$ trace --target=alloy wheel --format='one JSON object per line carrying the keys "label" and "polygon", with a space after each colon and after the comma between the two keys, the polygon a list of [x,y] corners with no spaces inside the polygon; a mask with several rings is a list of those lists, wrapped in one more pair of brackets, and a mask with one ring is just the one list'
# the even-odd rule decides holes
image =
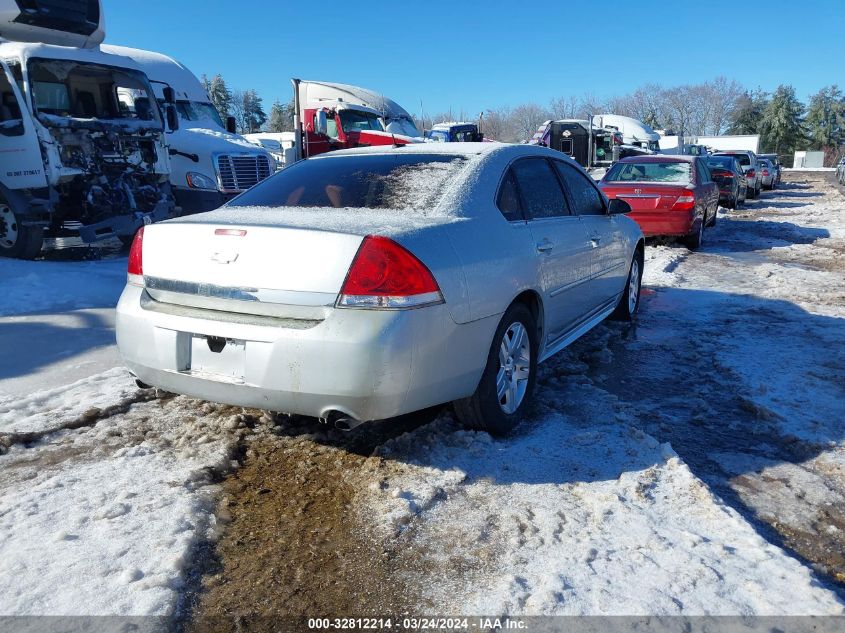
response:
{"label": "alloy wheel", "polygon": [[635,257],[632,264],[629,281],[628,296],[628,306],[629,314],[633,315],[637,307],[637,303],[640,289],[639,263],[637,258]]}
{"label": "alloy wheel", "polygon": [[499,367],[496,379],[496,388],[499,405],[504,413],[509,415],[514,413],[519,407],[523,400],[529,383],[531,363],[531,349],[529,335],[524,325],[519,322],[513,322],[505,332],[499,349]]}

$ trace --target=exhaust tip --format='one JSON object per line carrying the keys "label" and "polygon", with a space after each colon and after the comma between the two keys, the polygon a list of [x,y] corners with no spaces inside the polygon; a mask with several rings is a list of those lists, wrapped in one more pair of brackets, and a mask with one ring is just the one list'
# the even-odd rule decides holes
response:
{"label": "exhaust tip", "polygon": [[325,418],[326,422],[338,430],[346,432],[350,431],[362,424],[362,421],[356,419],[340,411],[330,411]]}

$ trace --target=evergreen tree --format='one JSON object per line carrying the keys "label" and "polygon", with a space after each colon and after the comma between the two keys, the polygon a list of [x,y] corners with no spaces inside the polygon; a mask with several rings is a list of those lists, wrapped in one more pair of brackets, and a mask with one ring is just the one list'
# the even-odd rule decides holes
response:
{"label": "evergreen tree", "polygon": [[205,74],[202,77],[202,82],[205,88],[208,93],[212,103],[215,107],[223,120],[230,116],[232,107],[233,96],[221,75],[217,74],[210,81]]}
{"label": "evergreen tree", "polygon": [[747,91],[738,98],[730,117],[727,133],[737,135],[756,134],[760,133],[760,127],[765,110],[769,102],[768,94],[759,89],[752,92]]}
{"label": "evergreen tree", "polygon": [[811,98],[807,112],[806,123],[809,137],[813,148],[819,150],[836,147],[845,142],[845,100],[841,91],[837,86],[833,85],[822,89]]}
{"label": "evergreen tree", "polygon": [[794,151],[799,144],[806,140],[801,118],[805,108],[797,99],[794,88],[790,86],[780,85],[773,95],[772,99],[764,111],[760,129],[762,145],[769,151],[780,154]]}
{"label": "evergreen tree", "polygon": [[246,133],[257,132],[267,121],[267,114],[264,110],[264,101],[255,90],[246,90],[244,93],[244,129]]}
{"label": "evergreen tree", "polygon": [[281,132],[293,130],[293,124],[294,112],[293,103],[282,104],[278,99],[272,105],[267,126],[267,131],[272,132]]}

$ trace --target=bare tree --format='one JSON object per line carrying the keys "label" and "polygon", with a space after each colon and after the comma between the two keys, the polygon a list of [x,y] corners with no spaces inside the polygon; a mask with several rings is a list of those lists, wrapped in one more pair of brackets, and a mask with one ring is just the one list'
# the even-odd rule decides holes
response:
{"label": "bare tree", "polygon": [[484,111],[483,130],[486,138],[493,140],[506,141],[506,142],[516,140],[516,135],[513,130],[511,111],[508,107],[498,109]]}
{"label": "bare tree", "polygon": [[729,80],[721,76],[706,84],[707,88],[705,97],[709,103],[709,114],[706,133],[717,135],[723,134],[729,126],[731,117],[743,92],[743,87],[734,80]]}
{"label": "bare tree", "polygon": [[535,103],[527,103],[517,106],[513,111],[511,117],[513,121],[513,131],[515,132],[516,140],[526,141],[531,139],[534,134],[542,123],[552,118],[551,113]]}
{"label": "bare tree", "polygon": [[570,119],[577,118],[579,109],[579,99],[574,94],[566,97],[559,97],[551,101],[549,110],[552,118],[556,120],[563,119]]}
{"label": "bare tree", "polygon": [[586,93],[581,97],[577,114],[578,118],[586,119],[590,115],[596,115],[607,111],[608,102],[599,98],[593,93]]}

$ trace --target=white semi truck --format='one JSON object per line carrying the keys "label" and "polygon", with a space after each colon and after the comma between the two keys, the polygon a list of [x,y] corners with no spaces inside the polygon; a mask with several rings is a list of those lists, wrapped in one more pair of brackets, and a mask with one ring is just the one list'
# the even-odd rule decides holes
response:
{"label": "white semi truck", "polygon": [[178,129],[167,134],[171,164],[171,186],[181,213],[186,214],[212,210],[276,172],[276,162],[270,152],[253,144],[234,132],[234,119],[226,121],[225,125],[201,82],[188,68],[168,56],[154,52],[117,46],[103,45],[103,51],[128,57],[138,63],[148,76],[160,104],[165,105],[165,92],[169,88],[174,91],[175,105],[180,121]]}
{"label": "white semi truck", "polygon": [[602,114],[593,117],[593,125],[604,128],[618,130],[622,135],[623,144],[637,147],[658,153],[660,149],[659,142],[661,137],[648,125],[634,118],[615,114]]}
{"label": "white semi truck", "polygon": [[0,0],[0,115],[0,257],[34,258],[40,252],[44,238],[76,235],[88,243],[114,236],[129,241],[141,225],[171,217],[176,210],[170,186],[170,160],[165,134],[166,127],[179,128],[170,90],[161,108],[146,74],[134,60],[97,49],[104,36],[102,9],[98,0]]}

